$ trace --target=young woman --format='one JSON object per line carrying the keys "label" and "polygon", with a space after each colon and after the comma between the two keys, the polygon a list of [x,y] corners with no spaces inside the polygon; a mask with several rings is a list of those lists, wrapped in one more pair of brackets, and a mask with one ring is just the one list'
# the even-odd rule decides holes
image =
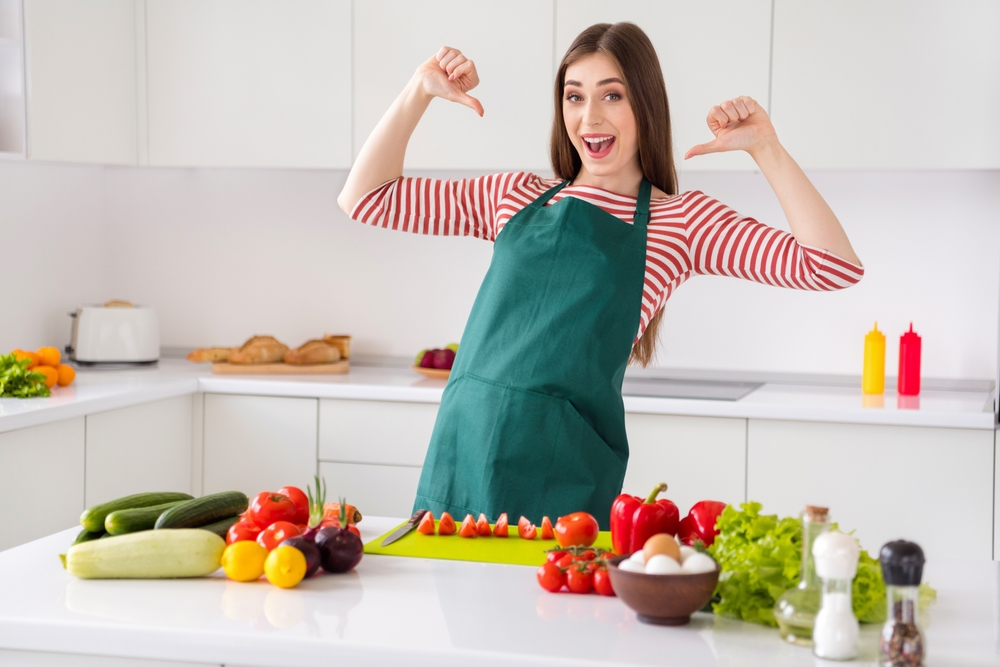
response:
{"label": "young woman", "polygon": [[434,96],[463,104],[483,115],[481,103],[467,93],[479,83],[475,65],[457,50],[446,47],[422,64],[372,133],[358,157],[337,202],[353,218],[372,225],[425,234],[472,235],[495,243],[493,258],[470,315],[442,401],[414,504],[438,513],[525,516],[533,521],[581,510],[591,512],[606,529],[611,501],[620,491],[628,455],[621,387],[627,362],[648,363],[653,356],[663,305],[675,288],[693,274],[729,275],[783,287],[813,290],[841,289],[859,281],[864,272],[837,218],[779,141],[763,108],[746,96],[712,107],[707,122],[716,139],[688,150],[686,158],[712,152],[744,150],[753,157],[777,196],[793,233],[789,234],[740,215],[699,191],[677,194],[666,91],[656,53],[644,32],[632,23],[596,24],[578,35],[561,62],[555,82],[555,111],[550,148],[555,180],[521,172],[452,181],[401,177],[405,148],[415,126]]}

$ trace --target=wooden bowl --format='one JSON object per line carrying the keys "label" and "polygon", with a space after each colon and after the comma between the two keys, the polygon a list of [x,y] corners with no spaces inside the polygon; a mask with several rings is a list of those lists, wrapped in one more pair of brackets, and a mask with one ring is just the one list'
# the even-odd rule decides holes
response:
{"label": "wooden bowl", "polygon": [[411,369],[429,378],[436,379],[448,379],[450,375],[450,370],[420,367],[412,364]]}
{"label": "wooden bowl", "polygon": [[640,621],[651,624],[677,626],[689,623],[691,614],[703,608],[712,597],[721,572],[718,563],[714,572],[690,574],[656,575],[624,571],[618,568],[618,563],[630,557],[625,555],[610,559],[608,568],[611,584],[617,596],[636,612]]}

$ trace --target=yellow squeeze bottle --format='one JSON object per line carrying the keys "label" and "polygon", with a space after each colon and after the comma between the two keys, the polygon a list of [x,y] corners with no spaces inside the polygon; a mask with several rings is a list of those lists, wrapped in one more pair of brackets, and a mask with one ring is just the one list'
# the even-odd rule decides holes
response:
{"label": "yellow squeeze bottle", "polygon": [[885,381],[885,335],[878,330],[876,321],[874,329],[865,335],[864,356],[864,362],[862,382],[862,391],[866,394],[883,394]]}

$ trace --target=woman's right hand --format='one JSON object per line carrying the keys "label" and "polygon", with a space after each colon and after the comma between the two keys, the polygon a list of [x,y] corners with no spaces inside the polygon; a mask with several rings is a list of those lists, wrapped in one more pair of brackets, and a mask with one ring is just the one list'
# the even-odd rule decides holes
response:
{"label": "woman's right hand", "polygon": [[483,117],[484,110],[479,100],[466,93],[479,84],[479,78],[473,61],[465,57],[459,50],[444,46],[416,70],[416,76],[423,90],[426,94],[462,104],[471,108]]}

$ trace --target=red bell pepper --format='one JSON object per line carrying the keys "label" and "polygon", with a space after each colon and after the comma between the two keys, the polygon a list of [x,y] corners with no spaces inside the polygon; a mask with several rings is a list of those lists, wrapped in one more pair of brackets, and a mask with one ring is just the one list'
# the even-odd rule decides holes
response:
{"label": "red bell pepper", "polygon": [[667,489],[666,483],[661,483],[656,486],[645,500],[639,497],[621,493],[612,504],[610,522],[613,551],[619,555],[641,550],[649,537],[661,533],[677,535],[680,511],[672,501],[665,499],[656,499],[657,495]]}
{"label": "red bell pepper", "polygon": [[695,503],[686,517],[680,521],[678,537],[683,544],[692,545],[697,541],[701,541],[706,547],[711,546],[719,532],[716,527],[717,519],[727,505],[723,502],[706,500]]}

